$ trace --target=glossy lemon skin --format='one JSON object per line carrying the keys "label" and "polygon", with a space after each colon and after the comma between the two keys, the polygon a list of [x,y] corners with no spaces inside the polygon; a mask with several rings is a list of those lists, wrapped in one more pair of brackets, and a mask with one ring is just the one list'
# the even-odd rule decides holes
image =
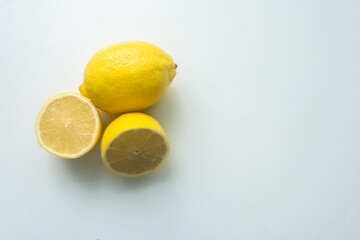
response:
{"label": "glossy lemon skin", "polygon": [[84,80],[80,90],[83,95],[89,97],[94,104],[100,109],[109,113],[120,113],[138,111],[142,110],[152,105],[160,99],[166,92],[169,85],[176,75],[176,65],[171,57],[161,49],[153,44],[142,41],[125,41],[107,46],[94,54],[89,61],[85,69],[84,76]]}

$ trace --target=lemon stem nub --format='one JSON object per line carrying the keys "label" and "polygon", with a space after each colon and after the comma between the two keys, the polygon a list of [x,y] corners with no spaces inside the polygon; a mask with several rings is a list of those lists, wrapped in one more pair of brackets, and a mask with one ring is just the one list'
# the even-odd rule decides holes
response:
{"label": "lemon stem nub", "polygon": [[175,68],[176,70],[178,66],[175,62]]}

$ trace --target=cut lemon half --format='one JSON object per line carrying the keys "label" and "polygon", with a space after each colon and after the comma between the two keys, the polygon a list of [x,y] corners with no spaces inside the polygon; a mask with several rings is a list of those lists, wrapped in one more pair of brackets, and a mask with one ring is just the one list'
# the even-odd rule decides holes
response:
{"label": "cut lemon half", "polygon": [[154,118],[142,113],[127,113],[120,116],[111,123],[106,129],[104,133],[101,145],[101,153],[104,164],[112,173],[123,176],[130,177],[138,177],[155,171],[160,168],[166,159],[169,153],[169,143],[168,139],[159,123]]}
{"label": "cut lemon half", "polygon": [[48,152],[54,155],[64,158],[76,158],[82,156],[93,148],[98,141],[101,131],[102,125],[100,117],[96,107],[92,104],[90,100],[76,93],[69,92],[56,95],[48,99],[38,114],[35,125],[36,136],[41,147]]}

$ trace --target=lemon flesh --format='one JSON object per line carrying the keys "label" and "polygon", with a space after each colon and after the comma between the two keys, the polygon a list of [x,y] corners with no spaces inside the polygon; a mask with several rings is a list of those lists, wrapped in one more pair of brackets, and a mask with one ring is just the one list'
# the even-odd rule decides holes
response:
{"label": "lemon flesh", "polygon": [[84,72],[84,80],[82,86],[80,86],[80,92],[85,96],[89,97],[94,104],[100,109],[106,112],[113,113],[119,113],[139,111],[144,109],[150,106],[159,100],[165,93],[176,74],[176,65],[171,57],[161,49],[153,44],[142,41],[125,41],[110,45],[98,51],[92,56],[87,65]]}
{"label": "lemon flesh", "polygon": [[128,113],[122,115],[112,122],[105,131],[101,145],[102,151],[102,158],[105,165],[110,171],[118,175],[130,177],[135,177],[145,175],[158,169],[165,161],[169,153],[169,142],[163,130],[158,122],[150,116],[142,113]]}
{"label": "lemon flesh", "polygon": [[98,140],[101,132],[101,120],[97,110],[90,100],[76,93],[63,93],[51,97],[44,105],[40,111],[36,120],[35,129],[37,138],[40,146],[50,153],[63,158],[76,158],[83,155],[92,149]]}

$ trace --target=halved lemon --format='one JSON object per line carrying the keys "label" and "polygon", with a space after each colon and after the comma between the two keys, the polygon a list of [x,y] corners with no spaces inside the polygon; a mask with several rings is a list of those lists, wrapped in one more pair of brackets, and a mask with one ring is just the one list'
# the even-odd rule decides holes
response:
{"label": "halved lemon", "polygon": [[92,104],[90,100],[76,93],[70,92],[56,95],[48,99],[38,114],[35,125],[36,136],[41,147],[45,150],[54,155],[64,158],[77,158],[83,155],[92,149],[97,142],[100,136],[102,125],[100,117],[96,107]]}
{"label": "halved lemon", "polygon": [[142,113],[127,113],[120,116],[111,123],[106,129],[104,133],[101,145],[101,153],[104,164],[112,173],[123,176],[130,177],[138,177],[155,171],[160,168],[168,156],[170,147],[168,139],[159,123],[154,118]]}

